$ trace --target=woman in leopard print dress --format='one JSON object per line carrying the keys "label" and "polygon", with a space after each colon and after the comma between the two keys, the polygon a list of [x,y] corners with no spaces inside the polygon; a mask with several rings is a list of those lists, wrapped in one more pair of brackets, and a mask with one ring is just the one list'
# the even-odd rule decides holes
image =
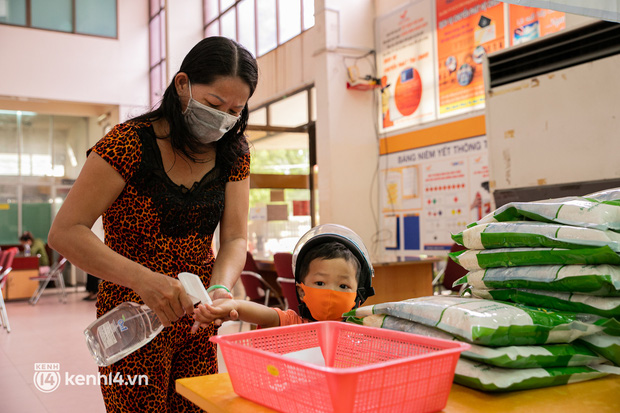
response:
{"label": "woman in leopard print dress", "polygon": [[[125,301],[144,303],[154,310],[166,328],[147,345],[109,366],[100,368],[101,375],[124,378],[140,375],[148,376],[148,385],[124,386],[115,381],[100,385],[108,412],[150,412],[199,411],[197,407],[176,393],[174,381],[179,378],[217,373],[216,348],[207,339],[216,332],[213,325],[191,334],[193,305],[176,276],[181,272],[190,272],[200,276],[205,286],[216,285],[232,288],[244,266],[247,244],[247,219],[249,199],[249,149],[244,133],[248,118],[247,101],[255,90],[258,74],[256,61],[250,53],[234,41],[221,37],[210,37],[201,41],[189,52],[165,93],[160,106],[155,110],[116,126],[90,150],[86,163],[53,223],[48,239],[51,246],[79,268],[102,279],[97,300],[97,317]],[[99,215],[103,216],[105,244],[90,231]],[[211,247],[214,230],[220,223],[220,248],[216,260]],[[223,287],[211,291],[212,298],[231,296]]]}

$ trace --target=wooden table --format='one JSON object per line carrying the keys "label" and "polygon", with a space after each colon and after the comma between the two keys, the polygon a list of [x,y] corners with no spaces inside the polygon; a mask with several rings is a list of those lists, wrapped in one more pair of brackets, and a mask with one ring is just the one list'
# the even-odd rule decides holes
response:
{"label": "wooden table", "polygon": [[432,285],[433,275],[433,263],[446,259],[442,257],[423,256],[419,257],[412,257],[404,261],[381,262],[373,263],[375,274],[372,283],[375,290],[375,295],[369,298],[363,305],[369,305],[393,301],[399,301],[411,298],[433,295],[433,289]]}
{"label": "wooden table", "polygon": [[[564,413],[572,412],[585,413],[616,413],[620,411],[620,377],[611,375],[604,378],[578,383],[538,389],[505,393],[485,393],[455,384],[454,383],[446,406],[442,411],[446,413],[523,412]],[[242,398],[234,393],[228,373],[180,379],[176,380],[176,391],[204,410],[210,413],[223,413],[272,412],[275,411]]]}
{"label": "wooden table", "polygon": [[39,282],[35,280],[31,280],[30,277],[35,277],[39,275],[39,259],[35,256],[15,256],[12,265],[12,271],[8,274],[3,295],[5,300],[25,299],[29,299],[37,288],[39,284]]}

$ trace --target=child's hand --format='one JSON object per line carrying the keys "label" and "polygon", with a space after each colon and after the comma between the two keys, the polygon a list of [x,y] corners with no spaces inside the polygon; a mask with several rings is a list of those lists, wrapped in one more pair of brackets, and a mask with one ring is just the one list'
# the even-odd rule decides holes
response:
{"label": "child's hand", "polygon": [[191,330],[192,333],[195,333],[199,327],[206,328],[209,323],[213,322],[216,326],[220,326],[224,321],[231,320],[236,320],[238,316],[236,301],[229,299],[219,299],[214,301],[213,305],[203,304],[198,305],[194,310],[194,318],[196,321]]}

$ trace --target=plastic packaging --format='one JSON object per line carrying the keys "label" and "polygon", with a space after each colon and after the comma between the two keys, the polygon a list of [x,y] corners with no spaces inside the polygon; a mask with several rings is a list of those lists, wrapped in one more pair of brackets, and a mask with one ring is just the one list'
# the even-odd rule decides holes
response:
{"label": "plastic packaging", "polygon": [[620,297],[602,297],[566,292],[557,292],[540,290],[507,288],[509,289],[471,289],[472,294],[476,297],[495,300],[506,301],[510,301],[530,306],[549,308],[560,311],[595,314],[604,317],[609,317],[620,318]]}
{"label": "plastic packaging", "polygon": [[599,378],[607,375],[600,366],[586,366],[543,368],[513,369],[505,369],[471,361],[466,359],[460,359],[457,365],[454,379],[456,383],[482,391],[493,392],[500,392],[541,388],[566,384]]}
{"label": "plastic packaging", "polygon": [[562,224],[607,230],[608,229],[620,231],[620,187],[579,197],[570,197],[551,199],[533,202],[511,202],[502,206],[480,220],[467,226],[471,227],[475,225],[496,222],[531,220],[545,222],[554,222]]}
{"label": "plastic packaging", "polygon": [[[519,369],[526,368],[579,366],[606,363],[606,359],[596,354],[583,344],[573,343],[566,344],[553,344],[534,346],[518,346],[490,347],[471,344],[471,348],[462,353],[461,357],[499,367]],[[443,339],[461,341],[456,337],[435,328],[392,316],[375,314],[366,317],[347,320],[365,325]]]}
{"label": "plastic packaging", "polygon": [[373,314],[386,314],[435,327],[471,343],[491,346],[532,345],[556,343],[569,343],[580,337],[596,333],[609,326],[615,326],[619,323],[613,319],[606,319],[595,315],[553,311],[548,309],[538,309],[518,304],[472,298],[432,296],[411,299],[398,302],[391,302],[361,307],[345,314],[345,316],[364,317]]}
{"label": "plastic packaging", "polygon": [[[158,334],[162,331],[164,327],[153,310],[144,304],[140,304],[133,302],[124,302],[100,317],[88,326],[84,331],[88,348],[96,362],[100,366],[108,366],[132,353],[147,344]],[[211,300],[198,276],[190,273],[180,273],[179,278],[186,292],[195,303],[202,302],[211,304]]]}
{"label": "plastic packaging", "polygon": [[550,247],[574,249],[579,248],[609,246],[614,252],[620,252],[620,234],[614,231],[538,222],[527,221],[529,222],[499,222],[476,225],[452,236],[455,242],[469,249],[515,248],[526,247]]}
{"label": "plastic packaging", "polygon": [[490,268],[471,272],[457,280],[453,285],[467,284],[473,288],[481,289],[504,288],[520,288],[555,291],[572,292],[597,296],[620,296],[620,267],[608,265],[568,265],[562,266],[531,266]]}
{"label": "plastic packaging", "polygon": [[567,249],[553,248],[507,248],[476,250],[464,250],[449,253],[450,258],[469,271],[474,271],[484,268],[521,266],[528,265],[577,265],[581,264],[596,265],[603,264],[620,265],[620,255],[607,246],[595,248]]}

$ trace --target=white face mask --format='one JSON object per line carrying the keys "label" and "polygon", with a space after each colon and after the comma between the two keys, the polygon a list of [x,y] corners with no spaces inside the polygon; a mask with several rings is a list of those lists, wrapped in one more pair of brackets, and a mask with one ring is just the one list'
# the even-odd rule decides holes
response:
{"label": "white face mask", "polygon": [[200,139],[203,144],[207,144],[217,141],[236,124],[240,116],[235,116],[212,108],[193,99],[191,91],[191,83],[189,84],[190,92],[190,97],[187,108],[183,113],[187,125],[193,134]]}

